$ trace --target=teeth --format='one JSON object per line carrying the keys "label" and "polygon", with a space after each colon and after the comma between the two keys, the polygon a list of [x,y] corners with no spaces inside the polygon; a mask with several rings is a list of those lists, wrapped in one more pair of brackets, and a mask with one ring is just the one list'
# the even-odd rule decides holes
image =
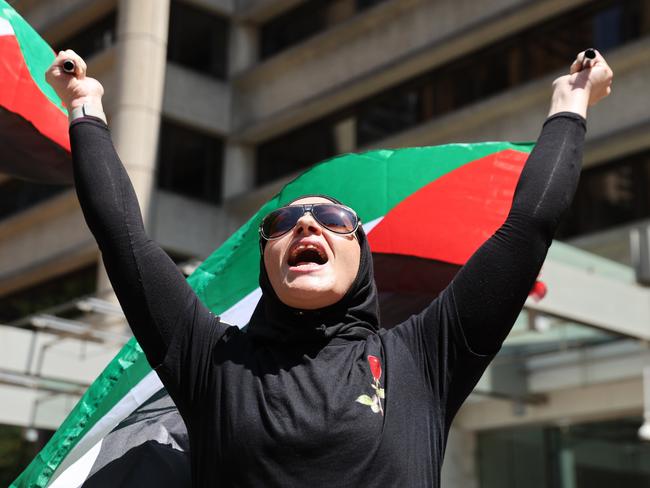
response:
{"label": "teeth", "polygon": [[294,261],[298,256],[301,252],[306,251],[312,250],[317,252],[321,257],[325,261],[327,261],[327,256],[324,250],[320,246],[309,243],[304,244],[300,244],[296,246],[292,249],[290,254],[291,258],[290,261]]}
{"label": "teeth", "polygon": [[321,249],[319,247],[312,244],[302,244],[297,246],[293,249],[292,253],[294,256],[303,251],[312,249],[317,251],[319,254],[323,254]]}

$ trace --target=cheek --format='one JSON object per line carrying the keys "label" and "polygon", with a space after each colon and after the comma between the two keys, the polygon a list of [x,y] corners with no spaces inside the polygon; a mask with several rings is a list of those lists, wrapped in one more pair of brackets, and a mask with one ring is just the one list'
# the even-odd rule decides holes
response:
{"label": "cheek", "polygon": [[264,263],[266,270],[267,274],[272,281],[280,275],[280,269],[282,250],[281,246],[277,245],[279,241],[268,242],[264,252]]}
{"label": "cheek", "polygon": [[356,240],[346,243],[346,247],[344,252],[340,254],[341,258],[338,260],[339,276],[341,276],[348,287],[354,280],[358,272],[360,261],[360,249]]}

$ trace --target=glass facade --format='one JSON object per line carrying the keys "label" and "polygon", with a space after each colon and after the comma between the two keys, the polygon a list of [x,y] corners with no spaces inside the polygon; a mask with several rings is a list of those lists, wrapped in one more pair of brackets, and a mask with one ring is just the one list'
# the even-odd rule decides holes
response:
{"label": "glass facade", "polygon": [[170,18],[167,56],[169,60],[192,70],[220,79],[227,79],[229,23],[227,19],[206,10],[178,1],[172,1],[170,8]]}
{"label": "glass facade", "polygon": [[260,185],[276,179],[282,175],[286,175],[336,154],[334,125],[328,121],[319,121],[282,136],[257,147],[256,184]]}
{"label": "glass facade", "polygon": [[168,120],[163,119],[161,124],[158,160],[158,187],[179,194],[192,198],[213,203],[221,203],[223,151],[223,143],[221,139],[212,135],[180,125]]}
{"label": "glass facade", "polygon": [[51,198],[61,193],[71,187],[64,185],[49,185],[34,183],[22,180],[14,179],[9,179],[0,184],[0,220],[27,209]]}
{"label": "glass facade", "polygon": [[262,59],[268,58],[319,33],[336,24],[342,22],[367,9],[386,0],[307,0],[296,7],[262,25],[260,31],[260,54]]}
{"label": "glass facade", "polygon": [[480,488],[638,488],[650,486],[650,444],[642,441],[638,438],[637,432],[642,423],[642,419],[634,417],[564,426],[537,426],[508,429],[479,433],[478,438],[477,462]]}

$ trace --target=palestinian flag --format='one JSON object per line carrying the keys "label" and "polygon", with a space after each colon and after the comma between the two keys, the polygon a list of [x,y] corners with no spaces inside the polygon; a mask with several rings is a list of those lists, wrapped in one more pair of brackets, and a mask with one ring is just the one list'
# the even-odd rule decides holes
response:
{"label": "palestinian flag", "polygon": [[[259,263],[258,224],[267,213],[305,194],[326,193],[346,203],[359,213],[372,248],[384,322],[395,323],[405,316],[418,311],[440,291],[469,257],[504,221],[510,208],[517,180],[533,144],[481,143],[392,150],[381,150],[341,156],[317,165],[287,185],[202,264],[189,279],[190,284],[205,303],[227,323],[245,326],[261,294],[257,284]],[[131,340],[90,388],[44,449],[15,483],[14,487],[39,486],[67,487],[86,486],[140,486],[144,480],[155,480],[155,486],[183,486],[188,484],[187,434],[177,412],[136,342]]]}
{"label": "palestinian flag", "polygon": [[51,48],[5,0],[0,1],[0,173],[44,183],[72,183],[72,178],[67,113],[55,92],[45,80],[45,73],[55,57]]}

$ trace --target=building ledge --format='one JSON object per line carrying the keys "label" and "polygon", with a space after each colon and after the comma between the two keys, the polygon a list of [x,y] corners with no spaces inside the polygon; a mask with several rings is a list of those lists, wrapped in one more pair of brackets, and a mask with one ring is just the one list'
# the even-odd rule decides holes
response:
{"label": "building ledge", "polygon": [[[245,142],[258,143],[303,124],[307,123],[405,80],[427,71],[547,18],[550,12],[559,13],[582,4],[586,0],[573,0],[569,2],[556,0],[548,0],[541,2],[514,3],[509,7],[480,18],[449,34],[421,41],[420,46],[396,54],[391,58],[376,59],[376,64],[357,75],[350,75],[343,79],[334,80],[318,93],[300,98],[298,94],[289,94],[285,103],[276,100],[267,108],[238,107],[237,111],[244,114],[234,121],[234,137]],[[271,89],[271,84],[281,87],[285,78],[294,77],[300,79],[306,69],[305,60],[312,60],[311,71],[331,72],[331,67],[324,66],[322,60],[329,53],[347,48],[342,40],[355,39],[381,24],[377,21],[386,17],[393,18],[403,11],[395,1],[380,5],[314,37],[242,73],[233,80],[234,95],[243,99],[264,98]],[[420,3],[413,1],[411,7]]]}

